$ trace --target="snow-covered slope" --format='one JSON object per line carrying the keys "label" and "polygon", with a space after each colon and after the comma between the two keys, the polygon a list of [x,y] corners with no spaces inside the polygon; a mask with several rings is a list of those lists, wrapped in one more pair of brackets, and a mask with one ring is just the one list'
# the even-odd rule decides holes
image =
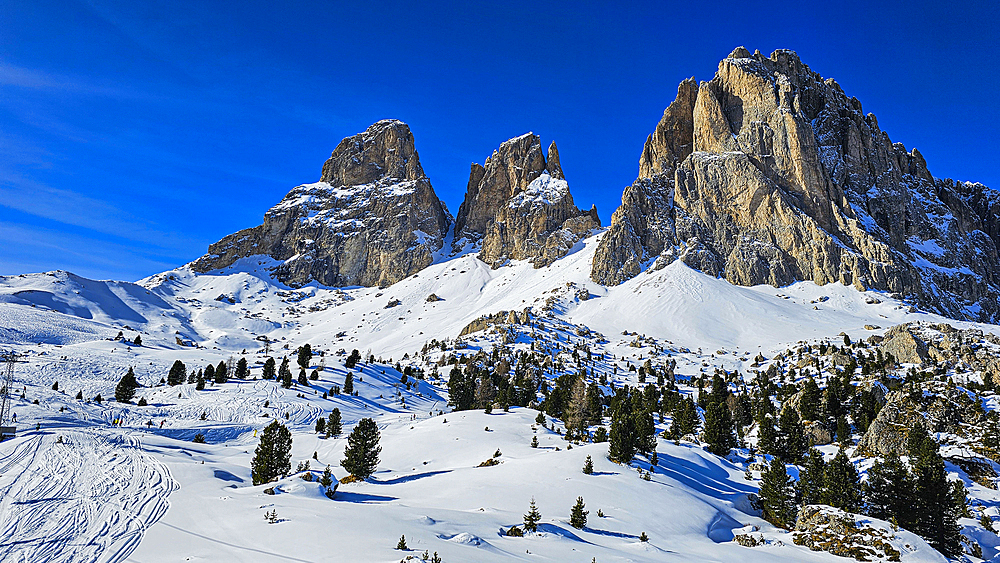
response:
{"label": "snow-covered slope", "polygon": [[[567,443],[558,420],[537,426],[533,409],[449,412],[445,381],[432,375],[405,385],[395,362],[431,368],[446,352],[420,353],[430,341],[450,340],[449,351],[490,349],[499,338],[486,330],[456,338],[471,321],[503,311],[531,310],[530,334],[514,335],[513,347],[584,343],[603,358],[589,367],[615,385],[637,383],[635,372],[621,369],[652,357],[677,359],[679,376],[688,377],[717,368],[747,371],[756,353],[783,350],[800,340],[833,339],[842,331],[857,339],[902,321],[942,319],[910,309],[885,295],[837,285],[739,288],[676,263],[609,289],[588,280],[597,235],[579,243],[570,254],[546,269],[519,262],[494,270],[470,254],[447,258],[387,288],[287,287],[269,277],[270,259],[248,257],[223,270],[197,274],[183,267],[135,283],[93,282],[61,271],[0,279],[0,347],[26,354],[14,375],[19,436],[0,445],[0,561],[390,561],[437,551],[446,562],[527,560],[550,561],[833,561],[836,557],[792,544],[791,536],[756,517],[746,498],[760,483],[746,477],[746,450],[723,460],[690,443],[657,439],[658,463],[639,458],[629,467],[607,462],[607,444]],[[293,465],[310,459],[313,471],[329,464],[338,478],[345,437],[322,439],[312,431],[316,418],[341,410],[346,431],[363,417],[374,417],[382,433],[382,462],[372,481],[342,485],[332,501],[313,483],[294,475],[276,484],[274,497],[251,485],[249,466],[258,431],[275,418],[290,426],[294,437]],[[245,356],[254,378],[195,390],[194,385],[160,386],[172,361],[180,359],[191,370]],[[319,379],[288,389],[258,378],[265,357],[290,356],[306,342],[323,355],[312,360]],[[323,395],[347,377],[343,353],[354,348],[385,361],[361,365],[354,375],[358,396]],[[145,406],[90,399],[113,396],[115,383],[130,366],[135,369]],[[938,561],[942,558],[917,537],[900,531],[894,541],[904,561]],[[541,534],[523,538],[506,537],[505,530],[519,522],[533,496],[543,515]],[[582,531],[568,526],[569,509],[579,495],[585,499],[591,517]],[[766,544],[750,550],[730,540],[755,526]],[[595,475],[584,475],[580,469],[589,454],[595,462]],[[414,551],[393,551],[401,534]],[[263,513],[276,510],[281,521],[268,525]],[[498,466],[477,467],[500,451]],[[669,419],[657,422],[658,433],[669,426]],[[207,444],[190,442],[199,433]]]}

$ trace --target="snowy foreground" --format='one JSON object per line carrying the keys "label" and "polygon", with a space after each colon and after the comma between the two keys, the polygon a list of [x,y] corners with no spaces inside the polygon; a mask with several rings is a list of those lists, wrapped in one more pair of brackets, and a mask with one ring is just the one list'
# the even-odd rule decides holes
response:
{"label": "snowy foreground", "polygon": [[[227,270],[201,276],[182,268],[135,283],[91,281],[63,272],[0,278],[0,346],[26,355],[14,374],[19,436],[0,445],[0,561],[137,561],[393,561],[435,552],[445,561],[831,561],[844,559],[792,544],[791,535],[757,518],[746,497],[757,490],[759,479],[746,477],[745,450],[720,459],[693,442],[657,440],[657,465],[642,457],[625,467],[606,460],[607,444],[570,445],[558,420],[537,426],[535,409],[449,412],[446,380],[426,378],[405,389],[395,364],[412,365],[429,340],[455,339],[467,324],[485,314],[526,309],[552,313],[536,329],[566,343],[589,330],[587,344],[614,359],[595,368],[617,383],[637,384],[635,372],[614,369],[655,357],[677,359],[679,375],[690,376],[720,368],[748,373],[755,354],[783,350],[802,340],[867,337],[900,322],[938,319],[882,295],[841,286],[737,287],[675,264],[645,273],[619,287],[605,288],[586,279],[596,241],[592,237],[549,269],[516,263],[493,271],[470,254],[442,261],[389,288],[285,288],[266,275],[267,262],[246,260]],[[308,460],[316,477],[328,463],[339,479],[347,433],[361,417],[373,417],[381,430],[382,462],[370,481],[341,485],[332,500],[299,473],[270,485],[252,486],[249,466],[259,430],[278,418],[293,431],[293,467]],[[194,384],[158,385],[175,359],[195,369],[242,355],[250,362],[252,379],[195,389]],[[320,379],[288,389],[258,378],[264,358],[288,355],[294,367],[296,347],[306,343],[326,355],[312,358]],[[355,396],[321,394],[346,379],[345,354],[354,348],[382,359],[355,372]],[[147,406],[92,401],[96,395],[113,399],[115,383],[133,366]],[[901,530],[892,542],[905,561],[944,561],[922,540]],[[543,517],[538,534],[508,538],[504,532],[521,521],[533,497]],[[315,421],[337,407],[344,415],[345,436],[325,439],[313,432]],[[583,530],[569,526],[569,508],[582,495],[591,514]],[[469,350],[490,349],[496,338],[484,330],[460,341]],[[731,540],[756,526],[766,544],[748,549]],[[140,333],[142,347],[114,339],[120,330],[129,341]],[[595,464],[592,476],[580,471],[588,454]],[[420,360],[426,369],[442,356],[439,351]],[[997,548],[983,541],[985,558],[997,556]],[[403,534],[411,551],[394,550]],[[478,467],[493,457],[498,465]],[[264,519],[275,510],[277,523]],[[207,443],[191,442],[200,433]]]}

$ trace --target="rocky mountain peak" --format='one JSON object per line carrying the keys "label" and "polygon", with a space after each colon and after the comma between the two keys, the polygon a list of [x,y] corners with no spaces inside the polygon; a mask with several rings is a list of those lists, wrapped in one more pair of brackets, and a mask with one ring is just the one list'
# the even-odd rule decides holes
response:
{"label": "rocky mountain peak", "polygon": [[265,213],[263,224],[228,236],[209,247],[209,253],[191,264],[192,269],[200,272],[227,267],[243,257],[264,256],[279,262],[271,270],[279,280],[291,286],[299,286],[315,281],[328,286],[387,286],[432,264],[434,252],[440,250],[452,220],[422,170],[409,127],[399,120],[383,120],[372,125],[365,132],[343,139],[323,166],[319,182],[301,185],[292,190],[276,205]]}
{"label": "rocky mountain peak", "polygon": [[426,178],[415,149],[413,136],[407,124],[397,120],[380,120],[369,127],[365,132],[343,139],[323,166],[320,181],[336,186],[349,186],[373,183],[383,178],[394,178],[402,180],[416,180]]}
{"label": "rocky mountain peak", "polygon": [[834,80],[824,78],[804,64],[793,50],[775,50],[768,58],[740,47],[721,61],[714,77],[705,83],[685,80],[642,150],[638,179],[627,189],[595,256],[591,278],[600,283],[618,284],[640,273],[647,263],[659,268],[677,258],[691,266],[741,285],[771,284],[779,286],[805,279],[822,284],[835,282],[904,294],[916,304],[958,318],[995,321],[1000,313],[1000,266],[997,262],[999,194],[980,185],[933,178],[921,153],[892,142],[856,98],[848,97]]}
{"label": "rocky mountain peak", "polygon": [[565,255],[573,245],[600,224],[596,211],[582,212],[575,205],[563,172],[555,142],[550,144],[546,154],[537,135],[530,133],[503,142],[486,160],[485,165],[472,164],[466,197],[459,209],[455,227],[455,239],[481,242],[480,259],[496,268],[510,260],[532,260],[536,267],[544,266]]}

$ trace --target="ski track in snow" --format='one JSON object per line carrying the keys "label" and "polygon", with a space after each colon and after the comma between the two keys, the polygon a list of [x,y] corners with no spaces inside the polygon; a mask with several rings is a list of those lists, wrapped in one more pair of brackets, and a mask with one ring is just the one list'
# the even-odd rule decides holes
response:
{"label": "ski track in snow", "polygon": [[125,435],[73,430],[62,433],[63,443],[53,433],[34,433],[21,440],[14,449],[0,460],[0,560],[8,563],[35,562],[113,563],[123,561],[137,548],[147,529],[167,512],[169,506],[168,495],[179,487],[166,466],[143,452],[137,438]]}

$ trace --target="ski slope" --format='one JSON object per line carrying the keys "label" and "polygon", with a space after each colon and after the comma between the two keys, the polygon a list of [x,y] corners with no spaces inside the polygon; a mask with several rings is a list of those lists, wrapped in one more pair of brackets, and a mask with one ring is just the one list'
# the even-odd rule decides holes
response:
{"label": "ski slope", "polygon": [[13,563],[44,561],[51,562],[123,562],[140,544],[149,527],[158,521],[169,509],[168,496],[178,487],[166,466],[143,451],[137,437],[86,429],[68,430],[59,432],[36,432],[6,444],[0,463],[0,560]]}

